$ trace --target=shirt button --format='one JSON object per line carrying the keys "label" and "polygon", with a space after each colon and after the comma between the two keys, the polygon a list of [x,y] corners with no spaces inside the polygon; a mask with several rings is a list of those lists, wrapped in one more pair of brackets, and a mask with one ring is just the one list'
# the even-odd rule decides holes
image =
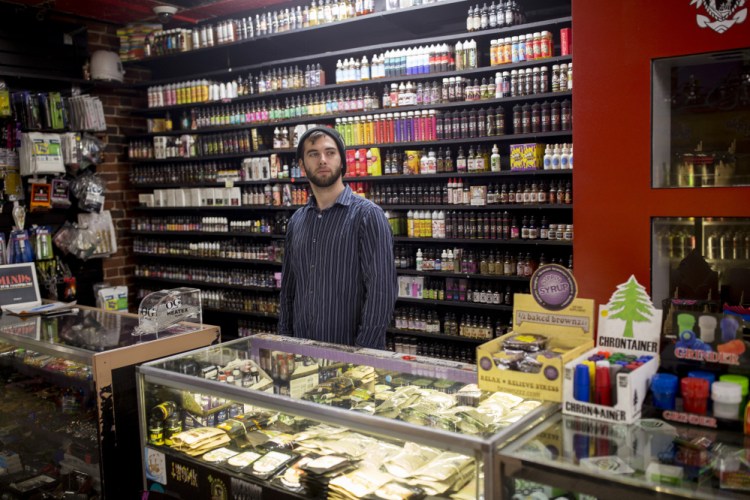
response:
{"label": "shirt button", "polygon": [[318,219],[322,218],[322,214],[319,214],[317,215]]}
{"label": "shirt button", "polygon": [[312,241],[313,243],[317,243],[315,242],[318,240],[314,239]]}

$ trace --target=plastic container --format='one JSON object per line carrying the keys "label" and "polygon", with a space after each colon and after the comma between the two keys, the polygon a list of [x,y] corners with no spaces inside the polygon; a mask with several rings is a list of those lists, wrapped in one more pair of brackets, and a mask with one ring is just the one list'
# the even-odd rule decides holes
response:
{"label": "plastic container", "polygon": [[672,374],[657,373],[654,376],[651,383],[652,398],[654,407],[666,410],[674,410],[676,397],[678,388],[678,377]]}
{"label": "plastic container", "polygon": [[744,409],[748,402],[748,389],[750,384],[750,380],[746,376],[729,374],[719,376],[719,380],[722,382],[727,382],[734,383],[740,386],[742,395],[742,401],[738,412],[738,416],[741,420],[744,416]]}
{"label": "plastic container", "polygon": [[738,420],[742,401],[742,389],[740,385],[730,382],[724,382],[720,381],[712,383],[711,390],[713,405],[713,415],[718,418]]}
{"label": "plastic container", "polygon": [[[709,389],[717,379],[717,375],[711,372],[698,370],[694,370],[687,373],[687,377],[701,378],[707,380],[709,384]],[[709,393],[708,412],[711,412],[712,407],[711,396],[710,391]]]}
{"label": "plastic container", "polygon": [[707,405],[709,398],[709,384],[707,380],[701,378],[687,377],[681,380],[681,392],[683,400],[683,410],[686,412],[701,415],[705,415],[707,411]]}

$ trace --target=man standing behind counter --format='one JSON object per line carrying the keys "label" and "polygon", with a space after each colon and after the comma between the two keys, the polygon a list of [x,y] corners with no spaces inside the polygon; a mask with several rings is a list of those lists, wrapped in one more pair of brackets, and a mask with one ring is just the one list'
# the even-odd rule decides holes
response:
{"label": "man standing behind counter", "polygon": [[288,224],[282,274],[279,330],[280,334],[334,343],[381,349],[385,349],[386,331],[392,315],[397,293],[397,280],[393,254],[393,245],[391,229],[382,209],[372,202],[354,194],[341,180],[346,171],[345,148],[342,138],[335,130],[324,127],[315,127],[308,130],[300,137],[297,153],[298,160],[311,184],[312,194],[308,203],[294,213]]}

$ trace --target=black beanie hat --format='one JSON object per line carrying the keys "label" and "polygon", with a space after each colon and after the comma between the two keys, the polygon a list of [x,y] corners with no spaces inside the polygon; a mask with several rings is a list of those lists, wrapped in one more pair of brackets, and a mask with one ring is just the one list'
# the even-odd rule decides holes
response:
{"label": "black beanie hat", "polygon": [[296,152],[298,160],[303,160],[304,143],[314,132],[321,132],[332,138],[335,142],[339,151],[341,159],[342,176],[346,173],[346,159],[345,146],[342,138],[338,131],[332,128],[321,126],[315,126],[307,130],[300,136],[297,147],[297,152]]}

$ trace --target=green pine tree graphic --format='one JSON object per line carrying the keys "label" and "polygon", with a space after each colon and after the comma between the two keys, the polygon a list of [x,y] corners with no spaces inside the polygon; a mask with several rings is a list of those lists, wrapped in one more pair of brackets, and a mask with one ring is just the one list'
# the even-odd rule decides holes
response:
{"label": "green pine tree graphic", "polygon": [[643,287],[631,276],[627,282],[618,286],[616,291],[613,295],[608,307],[610,313],[609,317],[615,319],[620,319],[626,322],[623,337],[633,338],[633,322],[648,322],[652,314],[653,306],[648,295]]}

